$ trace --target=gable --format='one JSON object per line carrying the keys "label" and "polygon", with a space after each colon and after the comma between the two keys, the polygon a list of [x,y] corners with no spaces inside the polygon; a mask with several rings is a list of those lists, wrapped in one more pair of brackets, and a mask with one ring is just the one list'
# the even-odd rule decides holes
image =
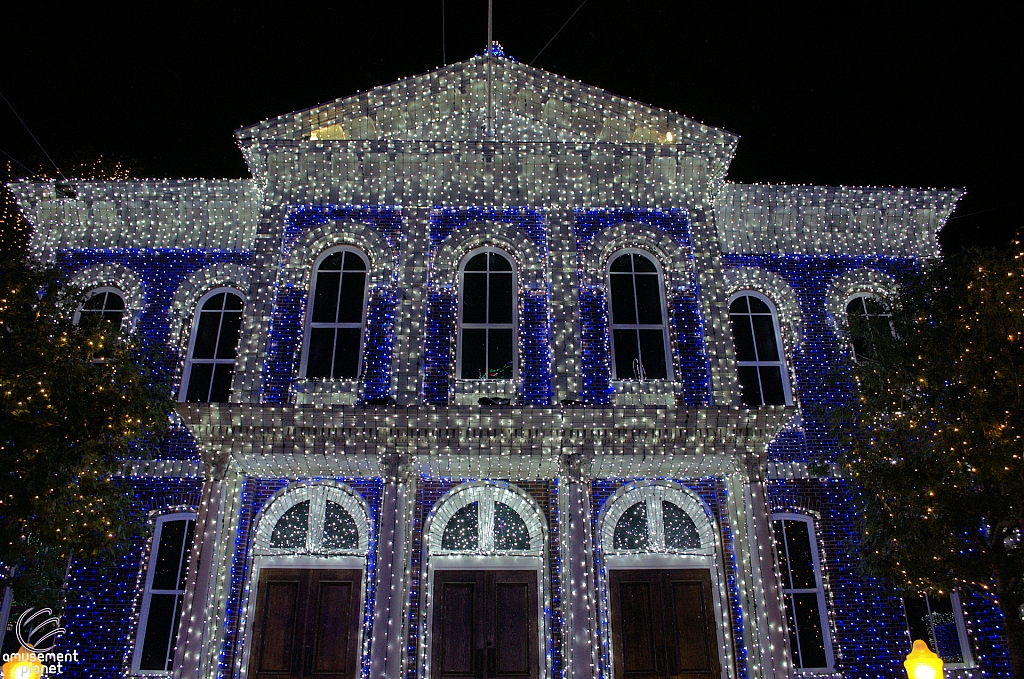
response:
{"label": "gable", "polygon": [[[482,55],[471,59],[305,110],[274,118],[236,131],[236,138],[244,146],[260,142],[354,140],[461,141],[482,140],[487,116],[487,61]],[[697,143],[720,147],[722,155],[731,157],[739,137],[666,110],[653,107],[505,58],[495,57],[492,76],[495,141],[669,144]]]}

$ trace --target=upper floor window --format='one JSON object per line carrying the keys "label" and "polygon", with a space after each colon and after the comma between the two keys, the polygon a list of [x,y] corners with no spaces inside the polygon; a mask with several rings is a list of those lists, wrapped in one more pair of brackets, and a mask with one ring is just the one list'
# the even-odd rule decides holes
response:
{"label": "upper floor window", "polygon": [[146,569],[142,602],[132,668],[134,673],[158,673],[163,674],[172,670],[176,645],[179,619],[184,596],[186,571],[195,531],[195,515],[190,513],[163,515],[157,519],[150,553]]}
{"label": "upper floor window", "polygon": [[516,347],[515,337],[516,297],[516,282],[513,264],[505,253],[490,248],[470,255],[460,269],[460,333],[458,345],[459,379],[490,380],[514,380]]}
{"label": "upper floor window", "polygon": [[638,252],[628,252],[614,257],[609,268],[611,307],[611,333],[614,379],[622,380],[668,379],[669,375],[668,325],[663,302],[664,295],[660,273],[655,263],[647,256]]}
{"label": "upper floor window", "polygon": [[970,647],[968,641],[959,596],[954,592],[950,594],[925,593],[917,596],[904,598],[904,607],[908,629],[912,641],[920,639],[925,641],[931,650],[941,657],[945,664],[963,667],[971,665]]}
{"label": "upper floor window", "polygon": [[782,577],[785,607],[794,666],[799,670],[831,670],[834,662],[829,630],[821,568],[813,522],[810,517],[794,514],[775,514],[772,518],[778,548],[779,570]]}
{"label": "upper floor window", "polygon": [[243,299],[240,294],[232,290],[211,291],[200,300],[191,335],[188,356],[179,397],[183,402],[228,402],[232,382],[242,319]]}
{"label": "upper floor window", "polygon": [[847,319],[853,351],[854,360],[874,359],[876,357],[878,340],[887,334],[892,335],[891,315],[888,308],[882,300],[875,296],[867,294],[859,294],[852,297],[847,303],[846,307]]}
{"label": "upper floor window", "polygon": [[76,315],[75,324],[84,327],[94,327],[105,321],[111,324],[112,329],[115,335],[120,333],[125,312],[125,303],[122,293],[115,288],[103,287],[89,292],[85,300]]}
{"label": "upper floor window", "polygon": [[742,403],[748,406],[773,405],[784,405],[790,402],[790,394],[776,313],[770,302],[761,296],[748,291],[732,299],[729,308],[730,321],[735,345],[737,365],[737,375],[742,391]]}
{"label": "upper floor window", "polygon": [[323,256],[315,267],[310,297],[312,301],[307,328],[306,346],[303,355],[303,374],[310,379],[356,379],[360,373],[364,331],[367,288],[367,262],[363,255],[352,249],[346,248],[330,252]]}

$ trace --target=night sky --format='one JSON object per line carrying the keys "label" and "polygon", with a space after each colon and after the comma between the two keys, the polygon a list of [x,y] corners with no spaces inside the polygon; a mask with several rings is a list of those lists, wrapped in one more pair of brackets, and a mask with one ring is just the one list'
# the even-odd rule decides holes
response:
{"label": "night sky", "polygon": [[[842,10],[832,2],[786,9],[778,3],[743,4],[589,0],[540,56],[534,57],[579,6],[579,0],[494,0],[494,37],[518,60],[726,129],[742,136],[729,179],[744,182],[967,188],[969,192],[941,237],[945,246],[1004,243],[1024,222],[1022,110],[1012,103],[1024,83],[1018,19],[993,9],[928,10],[926,14],[893,4],[872,8],[861,2]],[[58,163],[99,154],[131,160],[139,177],[244,177],[248,172],[231,136],[236,128],[413,75],[483,52],[486,39],[486,0],[444,0],[444,44],[441,1],[410,4],[380,1],[333,3],[131,3],[29,3],[0,12],[0,89]],[[0,150],[30,166],[46,161],[8,106],[0,100]]]}

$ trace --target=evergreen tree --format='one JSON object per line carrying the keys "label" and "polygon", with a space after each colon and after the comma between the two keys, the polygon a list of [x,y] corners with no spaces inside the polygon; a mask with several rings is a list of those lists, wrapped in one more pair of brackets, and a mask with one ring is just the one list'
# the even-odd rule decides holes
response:
{"label": "evergreen tree", "polygon": [[0,587],[13,586],[17,602],[27,605],[57,605],[70,558],[112,558],[124,552],[138,526],[130,516],[130,498],[116,477],[124,458],[144,454],[146,442],[155,440],[167,424],[171,406],[169,391],[150,368],[153,359],[142,360],[143,353],[110,322],[73,323],[83,292],[69,287],[58,272],[32,261],[26,251],[26,226],[11,204],[5,187],[4,236],[0,260]]}
{"label": "evergreen tree", "polygon": [[834,431],[841,436],[845,476],[853,483],[859,511],[861,564],[866,575],[883,577],[906,593],[971,589],[993,594],[1004,615],[1012,678],[1024,679],[1024,635],[1020,610],[1024,599],[1024,299],[1024,255],[1019,244],[1000,252],[976,250],[949,256],[927,267],[919,278],[906,281],[892,307],[892,332],[880,330],[876,319],[848,328],[858,349],[853,372],[856,382],[849,408],[831,413]]}

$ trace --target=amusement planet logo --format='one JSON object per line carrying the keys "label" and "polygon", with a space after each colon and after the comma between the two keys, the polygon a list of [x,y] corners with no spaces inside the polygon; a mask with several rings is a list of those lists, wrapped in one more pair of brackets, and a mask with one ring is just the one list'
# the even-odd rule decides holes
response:
{"label": "amusement planet logo", "polygon": [[37,679],[42,676],[61,673],[69,661],[77,661],[77,650],[69,653],[53,653],[59,636],[66,632],[66,628],[60,627],[59,617],[52,615],[52,609],[45,608],[37,610],[29,608],[20,615],[14,630],[21,649],[17,652],[3,655],[3,679]]}

